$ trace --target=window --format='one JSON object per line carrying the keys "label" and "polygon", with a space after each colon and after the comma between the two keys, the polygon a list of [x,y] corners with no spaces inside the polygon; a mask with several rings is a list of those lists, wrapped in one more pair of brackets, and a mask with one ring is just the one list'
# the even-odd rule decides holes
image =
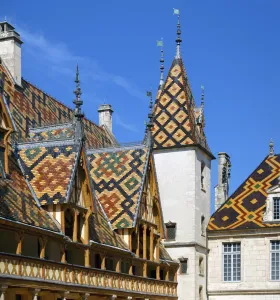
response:
{"label": "window", "polygon": [[205,234],[205,218],[203,214],[201,217],[201,235],[204,236]]}
{"label": "window", "polygon": [[180,261],[180,274],[187,274],[188,263],[188,259],[186,258],[181,258]]}
{"label": "window", "polygon": [[276,220],[280,220],[280,198],[273,198],[273,219]]}
{"label": "window", "polygon": [[271,280],[280,280],[280,241],[271,241]]}
{"label": "window", "polygon": [[241,277],[241,252],[241,248],[240,243],[226,243],[224,244],[223,245],[223,280],[229,282],[240,281]]}
{"label": "window", "polygon": [[204,262],[203,257],[199,257],[199,275],[204,276]]}
{"label": "window", "polygon": [[204,175],[205,171],[205,164],[202,160],[201,165],[201,189],[205,190],[203,189],[205,189],[205,183],[204,181],[205,177],[205,173]]}
{"label": "window", "polygon": [[199,300],[203,300],[203,287],[201,286],[199,286]]}
{"label": "window", "polygon": [[176,223],[169,222],[165,224],[166,226],[166,240],[175,240],[176,236]]}

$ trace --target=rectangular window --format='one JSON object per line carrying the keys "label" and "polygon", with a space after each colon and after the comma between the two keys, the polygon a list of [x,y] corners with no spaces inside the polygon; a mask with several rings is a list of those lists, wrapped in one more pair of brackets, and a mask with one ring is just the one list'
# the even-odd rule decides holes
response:
{"label": "rectangular window", "polygon": [[227,243],[223,244],[223,280],[229,282],[240,281],[241,279],[241,248],[240,243]]}
{"label": "rectangular window", "polygon": [[166,226],[166,240],[175,240],[176,236],[176,223],[172,223],[170,222],[165,224]]}
{"label": "rectangular window", "polygon": [[180,262],[180,274],[187,274],[187,270],[188,264],[187,265],[188,260],[186,259],[181,259]]}
{"label": "rectangular window", "polygon": [[273,198],[273,216],[274,220],[280,220],[280,198]]}
{"label": "rectangular window", "polygon": [[271,276],[271,280],[280,280],[280,241],[271,241]]}

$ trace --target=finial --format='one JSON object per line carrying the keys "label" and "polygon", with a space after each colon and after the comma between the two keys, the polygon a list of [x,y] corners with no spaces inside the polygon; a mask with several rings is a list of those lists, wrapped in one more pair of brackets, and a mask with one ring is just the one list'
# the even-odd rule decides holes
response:
{"label": "finial", "polygon": [[149,121],[146,126],[147,126],[147,127],[150,132],[153,126],[153,104],[152,95],[152,91],[150,90],[151,91],[147,91],[146,95],[150,98],[149,107],[149,113],[148,115]]}
{"label": "finial", "polygon": [[81,105],[82,107],[83,101],[81,99],[81,94],[82,94],[80,86],[79,69],[78,65],[77,63],[76,72],[76,79],[75,77],[76,88],[74,92],[75,96],[76,94],[76,98],[73,102],[75,105],[75,110],[74,114],[77,119],[80,119],[84,117],[84,115],[81,110]]}
{"label": "finial", "polygon": [[182,58],[181,57],[180,45],[182,41],[181,37],[181,33],[180,16],[180,10],[178,9],[173,8],[174,12],[173,14],[178,15],[177,28],[177,37],[176,41],[177,45],[176,50],[176,54],[175,58],[180,59],[178,58]]}
{"label": "finial", "polygon": [[269,156],[274,156],[274,144],[272,138],[270,139],[269,148]]}
{"label": "finial", "polygon": [[161,48],[160,66],[160,79],[159,88],[161,88],[163,86],[164,82],[164,56],[163,43],[163,39],[162,37],[160,41],[157,41],[157,46],[160,46]]}

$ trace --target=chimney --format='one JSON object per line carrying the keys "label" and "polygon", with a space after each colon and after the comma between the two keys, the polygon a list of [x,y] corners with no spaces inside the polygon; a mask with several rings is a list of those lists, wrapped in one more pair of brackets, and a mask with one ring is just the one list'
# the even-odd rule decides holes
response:
{"label": "chimney", "polygon": [[99,126],[106,126],[112,133],[112,116],[113,110],[111,105],[109,104],[101,104],[98,110],[99,116]]}
{"label": "chimney", "polygon": [[20,35],[16,32],[14,27],[10,24],[5,21],[0,23],[0,57],[4,62],[12,76],[17,85],[21,86],[21,46],[23,42],[21,40]]}
{"label": "chimney", "polygon": [[216,210],[226,201],[228,197],[229,187],[230,172],[231,168],[230,157],[227,153],[223,152],[219,152],[221,153],[218,153],[218,183],[216,187],[215,188],[215,210]]}

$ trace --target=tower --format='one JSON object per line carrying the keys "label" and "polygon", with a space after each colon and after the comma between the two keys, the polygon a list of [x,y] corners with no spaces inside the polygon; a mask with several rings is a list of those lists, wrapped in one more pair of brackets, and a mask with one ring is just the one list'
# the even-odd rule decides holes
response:
{"label": "tower", "polygon": [[172,258],[180,262],[180,268],[178,272],[178,294],[180,300],[206,299],[206,228],[210,215],[210,181],[211,161],[214,157],[209,149],[204,132],[204,89],[202,95],[202,107],[196,108],[181,55],[181,29],[178,9],[174,11],[178,16],[176,47],[176,54],[164,84],[160,85],[154,109],[154,119],[153,138],[154,148],[153,152],[155,163],[160,196],[166,228],[166,238],[164,244]]}
{"label": "tower", "polygon": [[15,82],[19,86],[21,86],[21,48],[22,42],[19,34],[15,30],[15,29],[12,25],[5,21],[6,22],[0,22],[0,58],[4,61]]}

